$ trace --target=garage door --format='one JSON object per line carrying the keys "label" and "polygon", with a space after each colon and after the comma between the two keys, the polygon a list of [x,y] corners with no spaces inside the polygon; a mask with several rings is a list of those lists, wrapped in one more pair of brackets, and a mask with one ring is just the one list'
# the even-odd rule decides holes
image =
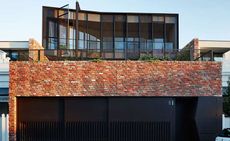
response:
{"label": "garage door", "polygon": [[61,97],[63,98],[18,98],[17,101],[17,140],[20,141],[173,141],[174,135],[174,129],[175,125],[174,120],[175,114],[173,99],[169,98],[155,98],[147,97],[149,98],[133,97],[102,97],[67,98]]}

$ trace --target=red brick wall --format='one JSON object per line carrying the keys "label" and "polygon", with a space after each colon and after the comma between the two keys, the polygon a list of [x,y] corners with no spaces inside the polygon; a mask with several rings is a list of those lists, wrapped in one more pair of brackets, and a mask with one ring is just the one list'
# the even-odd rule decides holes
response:
{"label": "red brick wall", "polygon": [[152,62],[130,61],[113,61],[91,62],[87,61],[67,62],[62,62],[11,62],[10,65],[10,140],[15,141],[16,125],[16,96],[221,96],[221,64],[213,62]]}

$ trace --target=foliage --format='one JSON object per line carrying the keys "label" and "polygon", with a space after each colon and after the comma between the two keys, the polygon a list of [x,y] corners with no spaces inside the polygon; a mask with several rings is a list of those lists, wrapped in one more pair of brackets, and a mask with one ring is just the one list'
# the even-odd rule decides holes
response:
{"label": "foliage", "polygon": [[104,61],[100,58],[95,58],[90,61],[94,62],[99,62]]}
{"label": "foliage", "polygon": [[229,79],[227,83],[228,83],[228,85],[227,89],[224,94],[223,97],[223,101],[224,99],[223,104],[223,111],[226,116],[230,116],[230,76]]}
{"label": "foliage", "polygon": [[190,61],[190,50],[181,50],[176,56],[175,60],[180,61]]}
{"label": "foliage", "polygon": [[143,55],[141,56],[140,56],[139,60],[142,61],[150,61],[148,62],[157,61],[166,61],[170,60],[170,57],[169,56],[159,57],[148,55]]}

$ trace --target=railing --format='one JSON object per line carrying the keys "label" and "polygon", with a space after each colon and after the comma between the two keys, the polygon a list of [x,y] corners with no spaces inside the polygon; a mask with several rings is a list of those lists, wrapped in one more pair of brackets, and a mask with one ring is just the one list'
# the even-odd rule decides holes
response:
{"label": "railing", "polygon": [[213,51],[207,50],[197,50],[185,49],[179,50],[181,49],[164,48],[158,49],[150,48],[147,46],[143,47],[143,45],[140,49],[138,48],[123,48],[125,49],[117,48],[113,49],[107,48],[101,49],[97,47],[85,49],[86,48],[76,49],[42,49],[24,50],[18,51],[18,54],[13,56],[14,59],[10,59],[13,61],[28,61],[32,60],[37,61],[57,61],[68,60],[72,61],[81,60],[102,59],[109,60],[138,60],[142,58],[147,56],[151,58],[153,58],[157,60],[162,60],[185,61],[214,61],[214,58]]}
{"label": "railing", "polygon": [[9,117],[7,113],[7,115],[3,114],[1,115],[0,116],[0,141],[9,141],[9,125],[8,127],[9,123]]}

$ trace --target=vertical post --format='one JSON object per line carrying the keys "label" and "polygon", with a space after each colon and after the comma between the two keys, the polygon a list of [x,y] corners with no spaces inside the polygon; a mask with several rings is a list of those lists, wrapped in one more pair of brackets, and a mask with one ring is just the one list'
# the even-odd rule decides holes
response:
{"label": "vertical post", "polygon": [[163,54],[163,58],[165,58],[165,54],[166,44],[166,26],[165,15],[164,17],[164,27],[163,31],[164,37],[164,41]]}
{"label": "vertical post", "polygon": [[41,57],[40,52],[40,48],[38,51],[38,61],[40,61],[41,60],[40,55]]}
{"label": "vertical post", "polygon": [[79,31],[78,26],[79,28],[78,24],[79,26],[78,17],[78,13],[80,9],[79,4],[80,3],[76,2],[76,11],[75,15],[76,13],[75,18],[76,16],[75,23],[75,50],[77,53],[76,52],[78,58],[78,40],[79,36],[78,38],[79,34]]}
{"label": "vertical post", "polygon": [[6,141],[9,141],[9,115],[7,113],[6,118]]}
{"label": "vertical post", "polygon": [[125,60],[127,60],[127,56],[128,42],[127,40],[128,36],[128,16],[126,13],[125,22],[126,26],[125,29],[126,33],[125,34]]}
{"label": "vertical post", "polygon": [[102,16],[104,15],[100,14],[100,58],[104,57],[103,56],[103,52],[104,54],[103,49],[103,43],[102,30],[102,23],[103,25],[102,20]]}
{"label": "vertical post", "polygon": [[116,16],[112,15],[113,29],[113,36],[112,41],[113,43],[112,42],[113,46],[113,58],[115,58],[115,17]]}
{"label": "vertical post", "polygon": [[0,140],[2,140],[2,116],[0,114]]}
{"label": "vertical post", "polygon": [[211,61],[214,61],[214,53],[212,49],[211,52]]}
{"label": "vertical post", "polygon": [[141,55],[140,56],[141,50],[141,46],[140,33],[140,18],[141,20],[140,15],[138,15],[138,39],[139,37],[138,41],[139,39],[138,44],[138,58],[136,59],[139,59]]}
{"label": "vertical post", "polygon": [[1,120],[2,130],[2,136],[1,140],[4,141],[5,141],[6,131],[6,120],[5,122],[6,118],[5,120],[5,114],[0,115],[2,116],[2,122]]}

